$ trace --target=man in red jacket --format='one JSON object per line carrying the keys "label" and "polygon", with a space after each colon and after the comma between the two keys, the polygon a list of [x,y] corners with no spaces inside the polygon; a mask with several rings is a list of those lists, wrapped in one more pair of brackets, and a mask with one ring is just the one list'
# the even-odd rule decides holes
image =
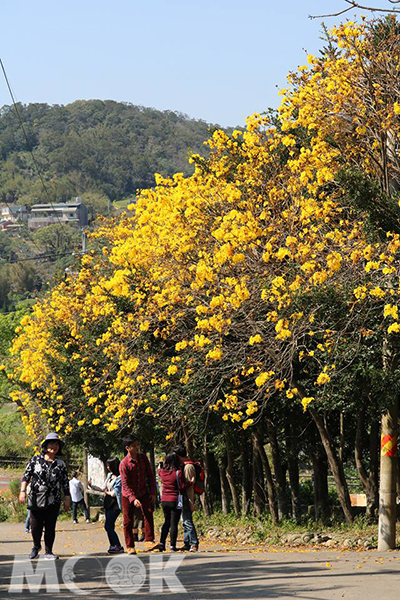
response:
{"label": "man in red jacket", "polygon": [[135,512],[135,508],[141,509],[143,514],[145,527],[145,540],[147,548],[154,544],[154,526],[153,513],[156,494],[156,483],[155,476],[148,460],[145,454],[139,452],[139,440],[135,435],[124,438],[123,443],[126,455],[120,464],[120,470],[122,489],[122,501],[123,523],[124,533],[127,553],[135,554],[135,543],[133,531],[133,520]]}

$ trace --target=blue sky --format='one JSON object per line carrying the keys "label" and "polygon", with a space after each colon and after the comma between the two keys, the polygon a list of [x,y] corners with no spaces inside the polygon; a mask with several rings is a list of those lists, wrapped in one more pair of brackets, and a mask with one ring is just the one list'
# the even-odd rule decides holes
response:
{"label": "blue sky", "polygon": [[[143,0],[68,0],[36,0],[2,0],[0,54],[17,99],[23,103],[44,102],[51,104],[66,104],[78,99],[109,99],[166,110],[177,110],[195,118],[222,125],[243,125],[247,115],[279,105],[278,88],[284,86],[287,73],[306,61],[304,49],[315,54],[322,45],[320,38],[321,20],[309,20],[308,15],[340,10],[345,6],[343,0]],[[0,79],[0,106],[11,103],[5,81]],[[327,24],[339,21],[328,19]]]}

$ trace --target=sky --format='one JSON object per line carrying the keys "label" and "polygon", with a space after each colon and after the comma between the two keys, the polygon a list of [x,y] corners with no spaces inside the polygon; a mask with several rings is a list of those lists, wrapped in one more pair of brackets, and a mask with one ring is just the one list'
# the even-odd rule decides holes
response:
{"label": "sky", "polygon": [[[110,99],[158,109],[178,111],[191,117],[223,126],[243,126],[248,115],[279,106],[279,89],[285,86],[287,73],[306,62],[306,51],[315,55],[322,46],[320,19],[310,20],[307,15],[335,12],[344,8],[344,0],[116,0],[112,1],[98,0],[0,0],[1,22],[0,56],[17,100],[23,103],[42,102],[50,104],[65,104],[82,99]],[[0,107],[11,102],[4,78],[0,72]],[[341,19],[324,19],[329,27]]]}

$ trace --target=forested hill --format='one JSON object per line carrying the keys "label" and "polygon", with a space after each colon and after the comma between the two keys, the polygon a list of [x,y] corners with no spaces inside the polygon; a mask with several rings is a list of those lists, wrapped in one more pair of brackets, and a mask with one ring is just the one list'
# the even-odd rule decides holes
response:
{"label": "forested hill", "polygon": [[[53,200],[62,201],[88,192],[106,196],[112,200],[123,198],[133,194],[136,189],[150,187],[154,184],[154,172],[171,175],[176,172],[192,173],[188,160],[189,152],[205,153],[204,141],[209,137],[210,126],[203,121],[191,119],[184,115],[170,111],[163,111],[112,101],[89,100],[75,102],[66,106],[41,104],[18,105],[29,141],[44,178],[47,182]],[[0,202],[31,204],[44,199],[43,189],[29,153],[24,135],[13,107],[5,106],[0,111]]]}

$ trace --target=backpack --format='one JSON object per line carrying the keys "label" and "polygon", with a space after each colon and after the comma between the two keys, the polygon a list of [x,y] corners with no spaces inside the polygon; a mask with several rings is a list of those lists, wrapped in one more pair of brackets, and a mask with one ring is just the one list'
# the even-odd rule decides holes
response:
{"label": "backpack", "polygon": [[204,470],[200,462],[196,461],[185,461],[185,464],[190,464],[194,465],[196,474],[195,477],[194,488],[194,492],[199,495],[202,495],[204,492],[204,481],[205,477]]}

